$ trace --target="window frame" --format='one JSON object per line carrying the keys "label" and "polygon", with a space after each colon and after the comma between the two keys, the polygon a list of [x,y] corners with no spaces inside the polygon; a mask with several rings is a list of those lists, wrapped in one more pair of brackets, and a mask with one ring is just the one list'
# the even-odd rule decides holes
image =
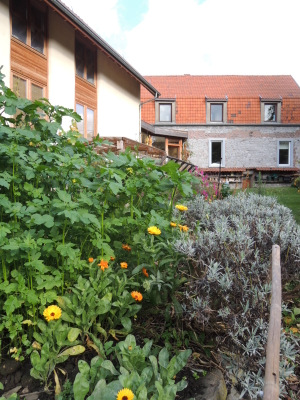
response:
{"label": "window frame", "polygon": [[[174,99],[160,99],[155,101],[155,123],[158,124],[175,124],[176,122],[176,100]],[[161,121],[160,118],[160,106],[163,105],[170,105],[171,107],[171,121]]]}
{"label": "window frame", "polygon": [[[288,138],[277,139],[277,166],[280,167],[284,168],[285,167],[292,167],[293,165],[293,140]],[[282,143],[283,142],[288,142],[289,144],[289,153],[288,157],[289,159],[289,163],[287,164],[281,164],[279,163],[280,159],[279,153],[280,151],[280,143]]]}
{"label": "window frame", "polygon": [[225,167],[225,139],[213,138],[211,139],[209,139],[209,167],[215,167],[219,168],[220,167],[220,163],[213,163],[212,160],[212,143],[221,143],[221,167]]}
{"label": "window frame", "polygon": [[[75,37],[75,49],[74,53],[75,61],[75,72],[76,76],[80,79],[82,79],[89,84],[90,84],[95,87],[96,85],[96,77],[97,65],[96,50],[91,47],[93,46],[87,46],[81,38]],[[78,44],[79,44],[83,47],[84,57],[84,66],[83,77],[77,74],[77,56],[76,58]],[[88,68],[87,69],[88,52],[91,52],[92,56],[94,73],[93,80],[93,82],[89,81],[87,76],[87,72]]]}
{"label": "window frame", "polygon": [[[282,99],[272,99],[264,98],[260,97],[261,111],[261,123],[266,124],[276,124],[281,123],[281,111]],[[269,105],[274,105],[275,107],[275,120],[273,121],[265,120],[265,107]]]}
{"label": "window frame", "polygon": [[[96,110],[89,106],[85,104],[79,103],[81,102],[76,101],[75,108],[75,113],[76,111],[78,113],[77,109],[77,105],[81,105],[79,106],[83,107],[83,121],[82,119],[83,125],[83,134],[78,130],[79,133],[82,134],[83,137],[88,140],[91,140],[96,136],[97,127],[96,120],[97,115]],[[87,136],[87,110],[89,110],[93,111],[94,115],[94,130],[92,138],[90,139]]]}
{"label": "window frame", "polygon": [[32,98],[32,85],[34,85],[40,87],[43,91],[43,96],[40,98],[47,98],[47,86],[43,85],[42,83],[32,79],[24,75],[17,73],[13,70],[11,72],[11,87],[14,92],[14,77],[18,78],[22,80],[26,81],[26,99],[33,101]]}
{"label": "window frame", "polygon": [[[47,8],[42,5],[43,4],[38,3],[33,0],[23,0],[26,4],[26,40],[25,42],[13,35],[13,18],[16,14],[13,8],[13,3],[14,2],[10,1],[11,34],[11,38],[12,38],[22,44],[28,46],[32,50],[36,52],[41,55],[46,56],[47,48]],[[36,10],[42,15],[43,19],[44,28],[43,35],[43,50],[42,52],[36,48],[32,46],[32,26],[33,16],[32,9]]]}
{"label": "window frame", "polygon": [[[222,124],[227,123],[227,106],[228,98],[213,99],[209,98],[206,97],[206,123],[213,124]],[[211,118],[211,109],[213,105],[222,105],[222,121],[212,121]]]}

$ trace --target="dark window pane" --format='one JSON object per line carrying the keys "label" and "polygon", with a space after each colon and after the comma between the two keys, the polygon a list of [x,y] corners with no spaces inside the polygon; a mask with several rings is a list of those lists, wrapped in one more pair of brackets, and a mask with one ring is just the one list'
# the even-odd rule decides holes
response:
{"label": "dark window pane", "polygon": [[214,164],[220,164],[221,162],[222,150],[221,152],[222,143],[220,142],[211,142],[211,163]]}
{"label": "dark window pane", "polygon": [[44,51],[44,36],[45,28],[44,24],[45,20],[44,14],[38,10],[32,7],[31,12],[31,47],[32,47],[41,53],[45,52]]}
{"label": "dark window pane", "polygon": [[165,138],[163,137],[156,136],[152,136],[152,146],[160,149],[164,151],[165,151]]}
{"label": "dark window pane", "polygon": [[264,121],[267,122],[275,122],[276,120],[276,105],[274,104],[265,104],[265,110],[264,108],[265,114]]}
{"label": "dark window pane", "polygon": [[172,114],[171,109],[172,105],[170,104],[160,104],[160,119],[158,119],[162,122],[171,122],[172,120]]}
{"label": "dark window pane", "polygon": [[87,109],[87,139],[91,140],[94,136],[94,111],[88,108]]}
{"label": "dark window pane", "polygon": [[86,61],[87,75],[87,79],[90,83],[94,83],[94,75],[95,69],[94,56],[93,52],[87,49],[86,52]]}
{"label": "dark window pane", "polygon": [[223,120],[223,105],[221,104],[212,104],[210,105],[211,117],[211,122],[222,122]]}
{"label": "dark window pane", "polygon": [[13,90],[14,92],[18,97],[25,98],[27,97],[27,89],[26,80],[20,78],[16,76],[13,76]]}
{"label": "dark window pane", "polygon": [[84,135],[84,107],[82,105],[78,104],[76,104],[76,113],[80,115],[82,119],[80,122],[77,122],[77,127],[80,134]]}
{"label": "dark window pane", "polygon": [[43,88],[38,86],[34,84],[32,84],[31,87],[31,100],[34,101],[42,98],[43,96]]}
{"label": "dark window pane", "polygon": [[26,1],[22,0],[13,0],[12,3],[12,35],[24,43],[26,43],[27,39],[27,14]]}
{"label": "dark window pane", "polygon": [[174,138],[170,138],[169,136],[168,141],[170,143],[175,144],[179,144],[180,139]]}
{"label": "dark window pane", "polygon": [[290,164],[289,159],[289,149],[290,147],[289,142],[280,142],[279,145],[279,164],[282,165],[288,165]]}
{"label": "dark window pane", "polygon": [[175,146],[168,146],[168,154],[170,157],[179,158],[179,147]]}
{"label": "dark window pane", "polygon": [[84,78],[84,48],[82,44],[80,42],[76,41],[75,57],[76,69],[76,74],[81,77]]}

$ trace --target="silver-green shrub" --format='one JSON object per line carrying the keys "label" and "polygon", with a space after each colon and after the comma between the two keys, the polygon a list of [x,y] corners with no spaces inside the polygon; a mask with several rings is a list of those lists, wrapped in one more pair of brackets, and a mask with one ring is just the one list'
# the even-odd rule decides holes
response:
{"label": "silver-green shrub", "polygon": [[[222,345],[220,350],[225,366],[229,372],[228,376],[235,375],[241,391],[253,397],[262,389],[264,361],[269,318],[271,285],[270,281],[272,244],[278,244],[281,249],[282,283],[299,279],[300,247],[300,228],[294,220],[291,211],[287,208],[278,204],[275,198],[241,193],[236,196],[231,196],[221,201],[215,201],[209,205],[201,196],[197,197],[188,204],[188,210],[185,215],[185,222],[193,231],[193,235],[187,239],[181,238],[174,243],[175,249],[191,259],[191,276],[182,294],[184,317],[193,329],[216,333],[217,339]],[[282,393],[284,392],[284,381],[288,374],[292,373],[296,347],[290,344],[283,334],[281,348],[288,350],[289,355],[282,353],[281,365]]]}

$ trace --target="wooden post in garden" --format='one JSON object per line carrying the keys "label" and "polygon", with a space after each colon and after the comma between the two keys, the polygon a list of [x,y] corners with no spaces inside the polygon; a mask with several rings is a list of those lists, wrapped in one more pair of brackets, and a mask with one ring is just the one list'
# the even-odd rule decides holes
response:
{"label": "wooden post in garden", "polygon": [[281,277],[280,254],[280,247],[277,245],[272,245],[272,294],[271,299],[270,320],[268,334],[266,354],[266,363],[264,385],[264,391],[263,400],[278,400],[279,396],[279,369],[280,345],[281,323]]}

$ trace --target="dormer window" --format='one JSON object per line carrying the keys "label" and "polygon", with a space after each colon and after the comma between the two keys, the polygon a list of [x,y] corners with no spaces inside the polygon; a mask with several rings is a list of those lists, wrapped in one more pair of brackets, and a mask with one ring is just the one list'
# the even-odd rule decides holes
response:
{"label": "dormer window", "polygon": [[168,103],[164,104],[159,104],[159,122],[172,122],[172,105],[171,103]]}
{"label": "dormer window", "polygon": [[260,96],[261,104],[261,122],[264,123],[280,123],[281,121],[281,99],[264,99]]}
{"label": "dormer window", "polygon": [[209,123],[226,123],[227,121],[227,98],[221,99],[215,99],[207,98],[206,96],[206,122]]}
{"label": "dormer window", "polygon": [[175,99],[160,99],[155,102],[155,123],[175,123],[175,108],[176,106]]}

